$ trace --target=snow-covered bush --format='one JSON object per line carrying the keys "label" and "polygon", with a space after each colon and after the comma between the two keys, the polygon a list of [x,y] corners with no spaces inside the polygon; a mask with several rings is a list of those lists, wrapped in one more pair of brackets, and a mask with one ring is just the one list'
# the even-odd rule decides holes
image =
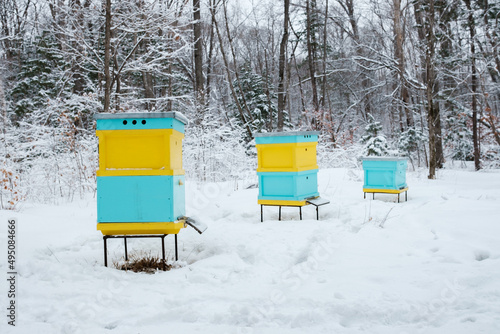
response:
{"label": "snow-covered bush", "polygon": [[384,156],[389,154],[389,146],[385,137],[386,136],[378,135],[380,136],[373,137],[368,140],[365,144],[363,152],[364,157],[365,156]]}
{"label": "snow-covered bush", "polygon": [[97,141],[93,129],[88,130],[76,126],[74,118],[64,112],[54,113],[46,113],[37,109],[26,116],[17,126],[9,124],[4,133],[4,144],[0,149],[0,168],[5,172],[7,181],[4,182],[1,197],[2,207],[15,207],[17,202],[27,198],[33,201],[48,203],[56,203],[61,200],[71,200],[77,195],[81,197],[90,192],[95,192],[95,171],[97,167]]}
{"label": "snow-covered bush", "polygon": [[491,145],[483,145],[482,148],[482,167],[485,168],[500,168],[500,146],[496,145],[497,144],[493,144]]}
{"label": "snow-covered bush", "polygon": [[472,132],[467,123],[467,115],[464,111],[459,113],[453,113],[449,115],[446,120],[447,129],[444,139],[445,144],[450,151],[451,157],[453,160],[466,161],[474,161],[473,153],[474,149],[472,139]]}
{"label": "snow-covered bush", "polygon": [[21,201],[25,199],[25,196],[21,187],[20,178],[17,172],[11,167],[7,167],[7,165],[4,160],[4,165],[0,169],[0,209],[14,210]]}
{"label": "snow-covered bush", "polygon": [[365,128],[365,135],[361,139],[361,143],[364,144],[364,149],[361,155],[368,156],[383,156],[389,154],[389,146],[387,140],[384,135],[380,134],[382,127],[381,123],[376,121],[372,115],[369,115],[369,122]]}
{"label": "snow-covered bush", "polygon": [[20,150],[20,146],[15,132],[11,130],[14,128],[9,120],[0,115],[0,124],[1,128],[0,137],[0,204],[0,209],[6,209],[11,210],[15,209],[18,205],[25,197],[25,192],[22,186],[22,175],[17,165],[18,157]]}
{"label": "snow-covered bush", "polygon": [[400,134],[398,142],[398,150],[400,155],[404,156],[409,158],[412,163],[414,163],[416,157],[417,164],[420,165],[421,157],[426,154],[420,150],[428,141],[428,136],[420,129],[415,127],[411,127],[405,131]]}

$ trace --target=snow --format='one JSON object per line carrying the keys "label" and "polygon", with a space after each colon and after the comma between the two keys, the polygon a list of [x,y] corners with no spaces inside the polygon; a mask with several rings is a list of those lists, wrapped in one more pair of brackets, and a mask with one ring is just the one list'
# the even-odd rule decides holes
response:
{"label": "snow", "polygon": [[[96,229],[96,203],[93,197],[58,206],[26,203],[19,212],[0,211],[1,272],[6,273],[6,220],[11,217],[18,218],[18,315],[16,329],[6,325],[7,283],[3,278],[0,285],[1,333],[147,333],[164,332],[189,333],[477,333],[500,333],[500,170],[441,170],[437,180],[427,180],[427,170],[408,171],[408,202],[396,203],[397,195],[377,194],[374,201],[369,193],[364,201],[362,190],[362,169],[335,168],[319,170],[319,188],[321,196],[331,200],[331,204],[320,207],[320,221],[316,221],[314,206],[303,208],[304,221],[299,221],[297,208],[283,208],[283,221],[278,221],[278,210],[274,207],[264,208],[264,223],[260,223],[260,208],[257,204],[258,189],[246,187],[255,180],[241,181],[236,191],[234,182],[201,184],[186,183],[187,214],[204,222],[210,227],[202,236],[192,229],[183,229],[179,235],[179,261],[173,270],[152,275],[121,271],[103,266],[102,236]],[[135,239],[129,241],[129,253],[140,251],[160,253],[160,241],[155,239]],[[108,240],[110,263],[123,257],[123,241]],[[173,256],[173,237],[166,237],[169,259]]]}

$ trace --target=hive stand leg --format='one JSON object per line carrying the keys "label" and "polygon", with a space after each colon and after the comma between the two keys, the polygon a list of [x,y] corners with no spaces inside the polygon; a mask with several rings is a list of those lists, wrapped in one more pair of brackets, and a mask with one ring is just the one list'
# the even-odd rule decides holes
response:
{"label": "hive stand leg", "polygon": [[166,269],[166,265],[165,252],[165,243],[164,238],[165,240],[166,235],[164,235],[161,237],[162,241],[162,261],[163,271],[167,270]]}
{"label": "hive stand leg", "polygon": [[364,192],[364,199],[366,199],[366,192]]}
{"label": "hive stand leg", "polygon": [[104,264],[106,268],[107,266],[107,237],[105,236],[103,236],[104,246]]}
{"label": "hive stand leg", "polygon": [[175,236],[175,260],[178,261],[178,245],[177,238],[177,234],[173,235]]}
{"label": "hive stand leg", "polygon": [[261,222],[263,222],[263,205],[261,205]]}
{"label": "hive stand leg", "polygon": [[319,220],[319,206],[316,206],[317,220]]}
{"label": "hive stand leg", "polygon": [[299,212],[300,220],[302,220],[302,208],[303,207],[299,206]]}
{"label": "hive stand leg", "polygon": [[373,194],[373,201],[375,196],[375,191]]}
{"label": "hive stand leg", "polygon": [[407,191],[405,191],[405,203],[407,200]]}
{"label": "hive stand leg", "polygon": [[398,193],[398,203],[400,203],[400,193]]}
{"label": "hive stand leg", "polygon": [[279,221],[281,221],[281,206],[279,206]]}
{"label": "hive stand leg", "polygon": [[128,261],[128,256],[127,243],[127,239],[125,235],[124,239],[124,243],[125,255],[125,261]]}

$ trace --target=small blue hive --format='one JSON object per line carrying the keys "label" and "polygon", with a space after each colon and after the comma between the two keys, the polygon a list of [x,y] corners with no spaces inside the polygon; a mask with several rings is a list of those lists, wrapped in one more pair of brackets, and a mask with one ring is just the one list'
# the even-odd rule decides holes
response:
{"label": "small blue hive", "polygon": [[406,181],[407,159],[398,157],[366,157],[362,159],[362,163],[364,172],[364,179],[363,192],[371,192],[400,193],[407,190],[408,188]]}

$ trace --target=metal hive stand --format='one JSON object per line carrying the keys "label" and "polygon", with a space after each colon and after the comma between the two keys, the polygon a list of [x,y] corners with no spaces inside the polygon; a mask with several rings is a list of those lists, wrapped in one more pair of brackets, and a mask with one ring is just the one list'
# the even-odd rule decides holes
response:
{"label": "metal hive stand", "polygon": [[[128,261],[128,256],[127,239],[136,238],[161,238],[162,244],[162,250],[163,270],[166,270],[165,243],[165,237],[169,234],[153,234],[149,235],[144,234],[144,235],[103,235],[104,247],[104,264],[107,268],[107,239],[117,239],[121,238],[124,239],[125,260]],[[201,235],[207,228],[207,227],[204,223],[197,221],[192,218],[184,216],[182,216],[177,219],[183,222],[194,229]],[[177,234],[174,234],[175,246],[175,261],[178,261],[178,241]]]}
{"label": "metal hive stand", "polygon": [[375,193],[392,194],[397,194],[398,196],[398,203],[400,203],[400,195],[403,191],[405,194],[405,203],[408,199],[408,195],[407,197],[408,189],[410,188],[406,187],[405,188],[397,190],[374,189],[363,189],[364,195],[364,199],[366,199],[366,193],[372,193],[373,195],[372,199],[376,198],[375,197]]}
{"label": "metal hive stand", "polygon": [[[120,238],[124,239],[125,261],[128,261],[127,239],[136,238],[161,238],[162,244],[162,252],[163,268],[164,272],[166,269],[165,246],[165,238],[168,234],[164,234],[160,235],[103,235],[104,247],[104,264],[107,268],[107,239],[116,239]],[[175,240],[175,260],[178,261],[178,249],[177,234],[174,234]]]}
{"label": "metal hive stand", "polygon": [[317,220],[319,220],[319,206],[325,205],[330,203],[330,201],[326,199],[320,197],[317,197],[308,199],[305,200],[306,204],[304,205],[290,205],[268,204],[261,204],[261,222],[263,222],[263,206],[278,206],[279,208],[279,221],[281,221],[281,209],[283,206],[286,207],[299,207],[299,216],[301,221],[302,219],[302,206],[304,206],[310,204],[315,206],[316,208],[316,212]]}

